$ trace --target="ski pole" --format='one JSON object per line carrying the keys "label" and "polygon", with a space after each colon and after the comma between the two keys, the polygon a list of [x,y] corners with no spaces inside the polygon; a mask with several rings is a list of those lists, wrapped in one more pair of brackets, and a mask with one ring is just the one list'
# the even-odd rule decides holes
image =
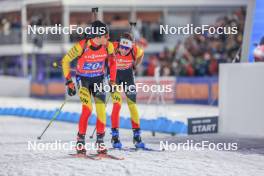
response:
{"label": "ski pole", "polygon": [[135,22],[129,22],[130,26],[130,28],[129,32],[132,33],[134,28],[136,27],[137,23]]}
{"label": "ski pole", "polygon": [[136,22],[129,22],[130,27],[129,32],[132,36],[133,40],[134,43],[135,41],[135,28],[137,24]]}
{"label": "ski pole", "polygon": [[95,133],[96,129],[96,125],[93,131],[91,137],[90,135],[90,140],[91,138],[92,140]]}
{"label": "ski pole", "polygon": [[65,104],[66,104],[67,100],[66,98],[60,107],[53,116],[48,124],[41,134],[41,135],[37,137],[38,140],[42,139],[41,138],[52,123],[60,113]]}
{"label": "ski pole", "polygon": [[[93,139],[96,129],[96,125],[90,137],[88,138]],[[107,105],[111,95],[109,96],[108,97],[106,101],[106,108],[107,106]]]}
{"label": "ski pole", "polygon": [[94,7],[93,9],[92,7],[92,21],[98,20],[97,19],[98,7]]}

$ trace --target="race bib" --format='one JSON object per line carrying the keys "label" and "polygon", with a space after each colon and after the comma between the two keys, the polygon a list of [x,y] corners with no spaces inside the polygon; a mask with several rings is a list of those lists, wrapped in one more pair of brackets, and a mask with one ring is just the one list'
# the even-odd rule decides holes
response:
{"label": "race bib", "polygon": [[93,71],[101,71],[103,67],[104,63],[103,65],[103,62],[85,62],[83,66],[83,70],[85,70],[90,71],[88,70]]}

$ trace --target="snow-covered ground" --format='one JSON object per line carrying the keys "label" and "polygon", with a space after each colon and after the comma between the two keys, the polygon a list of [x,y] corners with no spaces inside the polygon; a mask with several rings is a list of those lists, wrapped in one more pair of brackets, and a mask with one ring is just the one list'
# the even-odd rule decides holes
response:
{"label": "snow-covered ground", "polygon": [[[42,120],[4,116],[0,116],[0,175],[3,176],[29,176],[36,175],[41,176],[54,175],[58,176],[101,175],[111,175],[115,176],[122,175],[133,175],[137,176],[142,175],[159,176],[163,175],[174,176],[210,175],[223,176],[250,176],[248,175],[260,176],[264,175],[264,139],[242,138],[237,136],[229,137],[216,135],[204,136],[172,136],[165,134],[158,134],[153,138],[149,132],[143,133],[143,138],[149,147],[158,149],[160,140],[178,143],[190,139],[197,141],[201,140],[226,141],[238,142],[239,150],[230,152],[228,151],[213,151],[209,150],[199,151],[189,151],[179,150],[175,151],[153,152],[140,151],[134,152],[114,151],[110,151],[111,154],[125,158],[125,160],[119,161],[107,159],[96,161],[78,158],[70,158],[67,153],[71,152],[62,150],[56,151],[49,150],[47,151],[28,151],[28,141],[35,141],[37,137],[48,123],[46,120]],[[68,141],[74,140],[77,130],[77,124],[56,121],[48,130],[41,141],[45,143],[57,140]],[[130,130],[121,130],[121,136],[124,146],[132,146],[132,136]],[[106,136],[106,141],[109,146],[110,143],[110,136],[108,130]],[[91,134],[93,127],[89,127],[88,134]]]}

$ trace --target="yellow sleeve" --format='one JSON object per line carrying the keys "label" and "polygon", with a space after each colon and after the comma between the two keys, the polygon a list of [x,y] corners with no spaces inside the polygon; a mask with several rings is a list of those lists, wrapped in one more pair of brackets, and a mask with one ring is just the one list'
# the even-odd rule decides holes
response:
{"label": "yellow sleeve", "polygon": [[80,43],[76,43],[68,52],[63,58],[62,61],[62,66],[63,74],[65,78],[69,75],[70,71],[70,62],[82,54],[82,52],[83,48],[81,47]]}
{"label": "yellow sleeve", "polygon": [[141,47],[137,46],[136,47],[137,48],[136,52],[137,50],[136,55],[136,59],[137,59],[141,58],[144,54],[144,51]]}
{"label": "yellow sleeve", "polygon": [[114,52],[114,46],[112,42],[108,42],[107,48],[108,54],[113,54]]}

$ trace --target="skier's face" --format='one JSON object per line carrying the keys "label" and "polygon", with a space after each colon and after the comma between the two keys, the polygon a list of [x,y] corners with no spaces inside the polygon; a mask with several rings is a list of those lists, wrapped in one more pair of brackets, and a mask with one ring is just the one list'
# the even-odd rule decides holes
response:
{"label": "skier's face", "polygon": [[125,56],[126,55],[130,52],[131,48],[120,45],[119,47],[119,51],[122,56]]}
{"label": "skier's face", "polygon": [[106,45],[108,41],[109,38],[108,35],[104,35],[99,37],[98,36],[98,40],[100,44],[101,45]]}

